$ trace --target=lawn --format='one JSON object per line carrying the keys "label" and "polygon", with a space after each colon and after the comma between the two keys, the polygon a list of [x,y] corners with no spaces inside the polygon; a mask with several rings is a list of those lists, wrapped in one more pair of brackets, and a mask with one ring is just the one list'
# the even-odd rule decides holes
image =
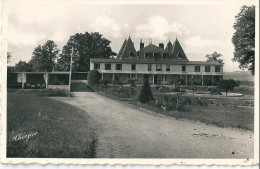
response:
{"label": "lawn", "polygon": [[88,158],[95,157],[95,134],[90,125],[90,118],[84,111],[75,107],[59,102],[47,97],[41,97],[35,94],[24,94],[8,93],[7,100],[8,98],[7,113],[7,157],[20,157],[43,158]]}
{"label": "lawn", "polygon": [[220,106],[210,105],[206,106],[194,105],[185,105],[184,107],[184,111],[168,111],[160,109],[148,104],[143,104],[136,102],[128,102],[133,105],[134,105],[139,108],[144,108],[157,113],[160,114],[173,117],[177,119],[186,119],[188,120],[201,122],[210,125],[214,125],[220,127],[224,127],[239,128],[252,131],[254,130],[254,108],[252,107],[238,107]]}

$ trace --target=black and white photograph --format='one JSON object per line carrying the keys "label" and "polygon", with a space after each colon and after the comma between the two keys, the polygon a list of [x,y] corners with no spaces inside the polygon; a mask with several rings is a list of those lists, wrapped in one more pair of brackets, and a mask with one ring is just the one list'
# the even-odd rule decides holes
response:
{"label": "black and white photograph", "polygon": [[1,97],[2,108],[1,113],[1,161],[5,163],[27,163],[106,164],[147,164],[234,165],[257,165],[259,161],[259,21],[259,2],[255,0],[243,1],[225,1],[221,0],[207,1],[127,1],[57,0],[3,0],[2,4]]}

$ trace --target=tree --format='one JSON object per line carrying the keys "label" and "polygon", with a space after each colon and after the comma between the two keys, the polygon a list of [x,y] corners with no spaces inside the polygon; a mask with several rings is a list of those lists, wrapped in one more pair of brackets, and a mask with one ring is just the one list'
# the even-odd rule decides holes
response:
{"label": "tree", "polygon": [[135,93],[136,83],[137,79],[129,79],[128,81],[130,84],[130,93],[131,97],[133,97]]}
{"label": "tree", "polygon": [[225,90],[226,93],[226,97],[228,92],[229,91],[234,91],[232,90],[236,87],[239,87],[240,83],[239,81],[236,81],[232,79],[228,79],[230,80],[221,80],[218,85],[218,87]]}
{"label": "tree", "polygon": [[196,85],[193,84],[188,87],[192,90],[193,93],[192,98],[192,103],[194,103],[194,96],[195,92],[197,89]]}
{"label": "tree", "polygon": [[90,67],[90,58],[108,58],[116,55],[116,53],[112,51],[111,47],[109,46],[111,42],[105,38],[100,34],[98,32],[90,33],[86,32],[85,34],[78,33],[70,37],[70,38],[67,43],[63,48],[62,52],[59,59],[58,60],[58,66],[59,70],[64,70],[68,71],[69,69],[71,57],[72,47],[73,49],[73,71],[89,71]]}
{"label": "tree", "polygon": [[208,62],[217,62],[223,64],[224,64],[223,60],[219,58],[223,57],[222,56],[222,55],[216,52],[211,53],[213,54],[208,54],[206,55],[207,61]]}
{"label": "tree", "polygon": [[238,68],[243,69],[247,68],[254,76],[255,70],[255,6],[242,6],[241,10],[237,16],[235,18],[235,22],[233,26],[235,30],[235,34],[234,32],[232,39],[232,43],[235,45],[234,57],[231,61],[236,61],[240,64]]}
{"label": "tree", "polygon": [[49,40],[42,46],[40,45],[38,46],[34,49],[32,58],[30,61],[30,62],[33,66],[36,72],[37,71],[46,71],[51,72],[49,71],[54,71],[54,68],[55,64],[59,51],[59,50],[57,47],[57,46],[54,41],[50,40]]}
{"label": "tree", "polygon": [[91,70],[90,72],[89,70],[88,77],[88,84],[90,85],[94,85],[98,84],[100,79],[101,79],[101,74],[96,70]]}
{"label": "tree", "polygon": [[7,63],[10,63],[12,55],[12,53],[11,52],[7,52]]}
{"label": "tree", "polygon": [[141,91],[140,90],[139,101],[142,103],[149,103],[152,99],[153,101],[153,97],[150,85],[148,81],[149,80],[145,78]]}
{"label": "tree", "polygon": [[14,70],[12,71],[21,72],[31,72],[32,71],[32,67],[34,67],[29,63],[24,62],[26,61],[22,61],[20,60],[16,65],[15,63]]}

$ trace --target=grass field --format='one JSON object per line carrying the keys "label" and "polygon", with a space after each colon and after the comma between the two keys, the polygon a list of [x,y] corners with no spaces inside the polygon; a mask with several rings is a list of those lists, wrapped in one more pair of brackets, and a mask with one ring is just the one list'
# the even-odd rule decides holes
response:
{"label": "grass field", "polygon": [[95,157],[95,153],[94,149],[95,145],[95,135],[92,128],[90,126],[90,121],[89,116],[87,116],[85,112],[75,107],[53,100],[50,98],[42,97],[32,94],[22,94],[8,93],[7,122],[7,157],[18,157],[57,158],[80,158]]}
{"label": "grass field", "polygon": [[143,104],[136,102],[128,102],[133,105],[134,105],[138,108],[144,108],[157,113],[173,117],[177,119],[186,119],[188,120],[201,122],[209,125],[213,125],[221,127],[224,127],[239,128],[252,131],[254,130],[254,108],[252,107],[240,107],[218,106],[214,106],[208,105],[210,106],[190,105],[185,105],[184,108],[185,111],[166,111],[155,107],[148,104]]}

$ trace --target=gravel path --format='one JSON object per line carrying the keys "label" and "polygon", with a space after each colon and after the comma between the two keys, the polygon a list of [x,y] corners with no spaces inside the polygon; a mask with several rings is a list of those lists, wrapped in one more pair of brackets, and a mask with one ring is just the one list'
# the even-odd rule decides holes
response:
{"label": "gravel path", "polygon": [[179,120],[169,117],[146,112],[99,95],[93,92],[75,92],[75,98],[55,98],[55,99],[78,107],[86,111],[91,116],[93,123],[93,127],[96,131],[97,137],[96,158],[101,158],[246,158],[253,158],[253,132],[236,129],[226,128],[221,128],[207,125],[200,123],[183,120]]}

